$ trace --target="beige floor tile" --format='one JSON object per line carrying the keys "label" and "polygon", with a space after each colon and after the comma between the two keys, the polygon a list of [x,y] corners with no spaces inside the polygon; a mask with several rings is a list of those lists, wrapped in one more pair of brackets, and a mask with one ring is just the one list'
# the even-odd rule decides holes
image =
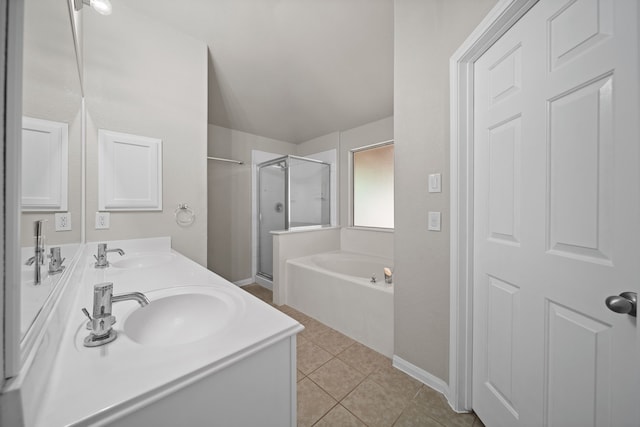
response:
{"label": "beige floor tile", "polygon": [[244,286],[241,286],[240,288],[250,293],[251,293],[258,287],[260,287],[261,286],[256,283],[252,283]]}
{"label": "beige floor tile", "polygon": [[299,335],[311,341],[315,341],[319,336],[329,331],[331,329],[322,323],[312,318],[307,316],[306,319],[298,320],[305,328]]}
{"label": "beige floor tile", "polygon": [[429,416],[437,421],[445,427],[472,427],[476,418],[475,414],[459,414],[453,411],[442,394],[428,387],[423,385],[416,396],[413,401],[417,406],[418,411]]}
{"label": "beige floor tile", "polygon": [[329,328],[327,331],[319,335],[314,339],[314,343],[318,345],[327,351],[334,355],[336,355],[345,350],[356,342],[354,340],[333,329]]}
{"label": "beige floor tile", "polygon": [[345,398],[341,402],[342,405],[361,420],[371,427],[383,427],[392,426],[403,410],[409,402],[396,395],[373,381],[365,379],[360,385]]}
{"label": "beige floor tile", "polygon": [[367,427],[360,420],[348,411],[341,405],[336,405],[333,409],[322,418],[314,427]]}
{"label": "beige floor tile", "polygon": [[298,368],[297,373],[297,382],[299,382],[306,377]]}
{"label": "beige floor tile", "polygon": [[299,334],[296,337],[296,343],[297,347],[304,344],[305,343],[309,342],[308,340],[303,337]]}
{"label": "beige floor tile", "polygon": [[391,366],[391,362],[388,358],[361,344],[356,342],[345,350],[337,355],[337,357],[349,365],[355,368],[361,372],[367,375],[371,373],[378,368],[386,366]]}
{"label": "beige floor tile", "polygon": [[311,426],[327,413],[331,408],[337,404],[335,400],[309,379],[305,378],[298,383],[297,388],[297,415],[298,427],[302,427]]}
{"label": "beige floor tile", "polygon": [[389,389],[394,393],[401,396],[403,399],[410,400],[414,398],[423,384],[403,372],[391,366],[384,366],[382,367],[378,367],[369,377],[369,378],[385,388]]}
{"label": "beige floor tile", "polygon": [[339,401],[360,384],[365,377],[365,375],[336,358],[335,357],[309,375],[308,377],[334,398]]}
{"label": "beige floor tile", "polygon": [[307,316],[291,307],[286,305],[282,305],[280,306],[276,306],[276,308],[301,323],[303,319],[308,319],[308,316]]}
{"label": "beige floor tile", "polygon": [[271,303],[273,299],[272,296],[273,296],[272,291],[257,284],[249,284],[251,285],[246,285],[242,287],[242,289],[257,297],[262,300],[266,302]]}
{"label": "beige floor tile", "polygon": [[402,413],[394,425],[394,427],[442,427],[444,426],[436,421],[423,411],[421,409],[415,402],[412,402]]}
{"label": "beige floor tile", "polygon": [[308,375],[331,359],[334,356],[309,341],[297,346],[297,367],[303,374]]}
{"label": "beige floor tile", "polygon": [[473,427],[485,427],[484,423],[477,417],[477,414],[473,424]]}

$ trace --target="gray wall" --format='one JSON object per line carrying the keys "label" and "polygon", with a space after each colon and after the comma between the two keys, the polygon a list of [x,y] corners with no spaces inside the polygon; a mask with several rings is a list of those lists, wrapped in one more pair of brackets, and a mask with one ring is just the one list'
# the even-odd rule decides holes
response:
{"label": "gray wall", "polygon": [[[121,3],[108,18],[89,11],[84,16],[84,68],[87,120],[87,189],[86,193],[87,241],[94,241],[162,236],[170,236],[175,249],[202,265],[206,265],[207,215],[206,167],[207,133],[207,52],[205,44],[135,12]],[[98,208],[98,187],[97,138],[98,128],[158,138],[163,140],[163,212],[112,212],[110,230],[94,230],[95,214]],[[183,202],[188,204],[196,214],[196,221],[189,227],[182,228],[175,222],[174,211]]]}
{"label": "gray wall", "polygon": [[208,144],[210,156],[235,159],[243,161],[244,165],[209,161],[208,170],[208,268],[230,281],[241,281],[252,277],[252,150],[258,150],[282,155],[295,154],[296,145],[214,125],[209,125]]}
{"label": "gray wall", "polygon": [[47,245],[54,245],[81,242],[81,138],[81,107],[82,97],[72,35],[69,29],[69,11],[66,2],[42,0],[25,1],[23,56],[23,116],[68,123],[68,211],[71,215],[72,231],[55,232],[55,218],[53,212],[24,212],[21,218],[21,246],[33,246],[33,221],[42,219],[46,220],[44,233]]}
{"label": "gray wall", "polygon": [[[394,82],[395,176],[395,310],[395,355],[441,379],[448,381],[449,333],[449,174],[449,59],[452,54],[495,4],[497,0],[395,0],[395,69]],[[442,211],[442,232],[427,232],[427,211]],[[442,193],[427,193],[427,180],[430,173],[442,173]]]}

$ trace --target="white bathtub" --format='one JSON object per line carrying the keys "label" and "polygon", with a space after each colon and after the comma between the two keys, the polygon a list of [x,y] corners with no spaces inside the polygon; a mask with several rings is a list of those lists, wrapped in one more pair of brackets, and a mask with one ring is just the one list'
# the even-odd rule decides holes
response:
{"label": "white bathtub", "polygon": [[[287,260],[286,273],[287,280],[286,301],[288,305],[312,317],[388,357],[393,356],[393,285],[385,285],[383,267],[393,268],[391,259],[341,251],[319,254]],[[377,282],[371,283],[372,274],[376,274]]]}

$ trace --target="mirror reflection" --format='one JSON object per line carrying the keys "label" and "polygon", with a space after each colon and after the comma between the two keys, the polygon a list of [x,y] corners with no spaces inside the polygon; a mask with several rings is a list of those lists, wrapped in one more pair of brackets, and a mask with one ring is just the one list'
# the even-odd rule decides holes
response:
{"label": "mirror reflection", "polygon": [[23,339],[64,271],[64,267],[72,259],[81,240],[81,159],[81,90],[68,2],[64,0],[24,0],[23,92],[22,198],[21,235],[22,257],[21,304],[21,332]]}

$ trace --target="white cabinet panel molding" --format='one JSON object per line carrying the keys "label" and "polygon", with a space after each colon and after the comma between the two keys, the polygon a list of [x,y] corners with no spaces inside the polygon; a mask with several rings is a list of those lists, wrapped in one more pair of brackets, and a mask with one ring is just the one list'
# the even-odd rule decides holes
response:
{"label": "white cabinet panel molding", "polygon": [[24,116],[22,126],[22,211],[67,211],[68,189],[68,125],[64,123],[33,118]]}
{"label": "white cabinet panel molding", "polygon": [[162,211],[162,140],[154,138],[121,133],[100,129],[98,133],[99,153],[99,211]]}

